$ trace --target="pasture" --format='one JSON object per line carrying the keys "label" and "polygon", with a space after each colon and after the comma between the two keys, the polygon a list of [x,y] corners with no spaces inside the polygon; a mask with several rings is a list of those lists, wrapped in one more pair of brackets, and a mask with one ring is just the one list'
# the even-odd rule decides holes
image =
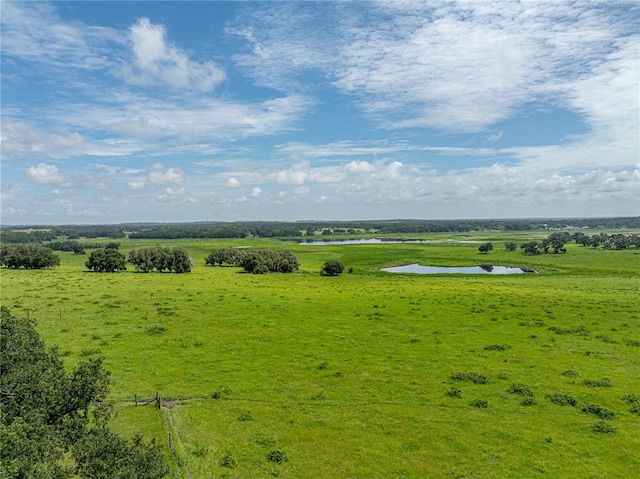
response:
{"label": "pasture", "polygon": [[[37,318],[39,330],[49,345],[57,344],[68,366],[88,357],[105,356],[105,367],[112,372],[111,393],[119,414],[114,428],[127,434],[137,430],[162,442],[176,478],[490,478],[537,477],[571,478],[640,477],[640,413],[632,395],[640,396],[640,250],[604,251],[570,244],[566,254],[530,256],[504,250],[503,241],[522,241],[531,235],[509,236],[496,232],[480,235],[434,235],[430,238],[494,241],[495,251],[480,255],[477,243],[451,243],[368,245],[304,245],[273,240],[122,240],[121,252],[154,245],[184,247],[196,263],[190,274],[145,273],[91,273],[82,265],[88,256],[60,253],[61,267],[39,271],[2,269],[2,302],[15,315]],[[230,246],[291,250],[299,260],[302,270],[291,274],[245,275],[238,267],[206,267],[203,260],[213,249]],[[507,275],[416,275],[383,273],[378,268],[418,262],[436,266],[473,266],[484,263],[533,268],[541,274]],[[335,278],[317,273],[327,259],[338,259],[354,271]],[[135,406],[133,397],[152,397],[159,391],[164,407]]]}

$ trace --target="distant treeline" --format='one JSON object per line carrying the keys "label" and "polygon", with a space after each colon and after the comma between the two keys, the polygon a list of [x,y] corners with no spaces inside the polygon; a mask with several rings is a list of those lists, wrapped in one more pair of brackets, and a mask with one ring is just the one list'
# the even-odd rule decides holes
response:
{"label": "distant treeline", "polygon": [[133,239],[229,238],[261,237],[266,238],[286,238],[319,235],[339,235],[363,233],[393,234],[452,233],[494,230],[501,231],[528,231],[539,230],[640,228],[640,217],[619,217],[615,218],[489,220],[383,220],[361,221],[312,221],[290,222],[210,222],[158,224],[154,223],[135,223],[115,225],[86,225],[62,226],[2,227],[0,231],[0,241],[6,243],[40,243],[65,238],[71,240],[81,238],[122,238],[127,235]]}

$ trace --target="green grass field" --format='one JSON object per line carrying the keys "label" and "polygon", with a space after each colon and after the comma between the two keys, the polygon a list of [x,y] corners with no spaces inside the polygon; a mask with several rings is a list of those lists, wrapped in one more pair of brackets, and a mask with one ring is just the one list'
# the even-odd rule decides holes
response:
{"label": "green grass field", "polygon": [[[139,431],[162,442],[176,478],[511,478],[518,477],[615,478],[640,477],[640,416],[625,399],[626,394],[640,395],[640,250],[604,251],[569,244],[567,254],[531,256],[504,251],[503,241],[520,241],[529,236],[504,236],[497,232],[478,237],[451,235],[445,238],[494,242],[496,250],[484,256],[473,243],[314,246],[268,240],[123,241],[121,251],[148,246],[182,246],[190,252],[196,265],[190,274],[134,273],[97,274],[85,270],[86,257],[61,252],[61,267],[40,271],[1,269],[2,302],[14,315],[37,318],[39,330],[49,345],[57,344],[68,366],[88,357],[105,356],[105,367],[112,372],[111,394],[119,413],[113,427],[125,434]],[[291,250],[301,262],[301,271],[291,274],[249,275],[231,267],[204,267],[204,259],[211,250],[232,245]],[[427,265],[470,266],[484,263],[535,268],[542,274],[507,275],[398,275],[380,272],[378,268],[417,262]],[[326,259],[340,259],[354,273],[325,278],[318,273]],[[135,407],[133,397],[153,397],[158,391],[164,402],[160,411],[151,405]],[[612,419],[601,419],[590,404],[616,413]],[[561,392],[578,401],[575,406],[556,404]],[[615,432],[597,432],[593,426],[601,421]]]}

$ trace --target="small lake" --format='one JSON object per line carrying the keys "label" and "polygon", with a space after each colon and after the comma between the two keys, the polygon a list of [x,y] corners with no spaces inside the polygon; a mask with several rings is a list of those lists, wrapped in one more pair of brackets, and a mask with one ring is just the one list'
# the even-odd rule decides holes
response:
{"label": "small lake", "polygon": [[439,240],[403,239],[390,239],[369,238],[365,239],[356,239],[334,240],[336,239],[319,240],[315,239],[311,240],[306,240],[299,243],[301,245],[347,245],[370,244],[391,244],[414,243],[467,243],[471,244],[482,243],[481,241],[467,240]]}
{"label": "small lake", "polygon": [[488,274],[497,275],[522,274],[526,272],[538,273],[534,271],[526,271],[521,268],[501,266],[486,265],[470,267],[447,267],[425,266],[416,263],[397,267],[383,268],[380,270],[392,273],[404,273],[427,274]]}

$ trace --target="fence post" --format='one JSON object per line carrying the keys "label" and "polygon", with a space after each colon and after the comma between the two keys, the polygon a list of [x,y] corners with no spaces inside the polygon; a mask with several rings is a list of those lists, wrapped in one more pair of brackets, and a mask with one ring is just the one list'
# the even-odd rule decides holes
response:
{"label": "fence post", "polygon": [[169,449],[171,450],[173,449],[172,447],[172,443],[171,434],[169,431],[168,436],[168,441]]}
{"label": "fence post", "polygon": [[135,405],[137,408],[138,404],[137,393],[136,395],[135,393]]}
{"label": "fence post", "polygon": [[160,397],[158,392],[156,392],[156,398],[157,408],[160,409],[161,409]]}

